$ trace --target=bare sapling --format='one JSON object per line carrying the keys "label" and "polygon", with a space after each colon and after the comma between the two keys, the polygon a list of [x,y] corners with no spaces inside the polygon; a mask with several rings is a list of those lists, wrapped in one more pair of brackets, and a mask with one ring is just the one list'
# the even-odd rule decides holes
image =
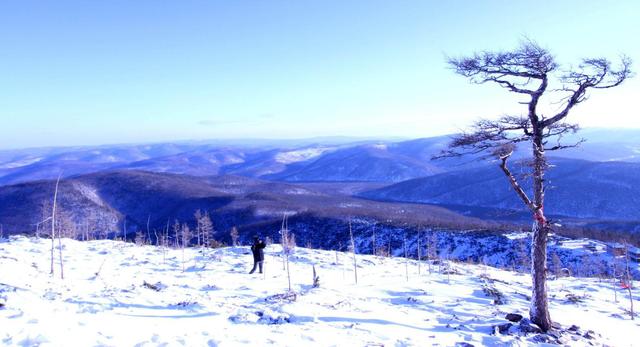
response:
{"label": "bare sapling", "polygon": [[315,288],[319,288],[320,286],[319,277],[317,274],[315,267],[315,265],[312,265],[313,278],[312,279],[312,287]]}
{"label": "bare sapling", "polygon": [[126,243],[127,241],[127,231],[126,218],[127,220],[126,214],[123,219],[123,242]]}
{"label": "bare sapling", "polygon": [[295,240],[290,232],[288,228],[288,217],[285,212],[283,219],[280,233],[281,235],[282,250],[283,256],[283,270],[286,270],[288,282],[288,288],[289,292],[292,292],[290,271],[289,256],[291,252],[292,248],[295,244]]}
{"label": "bare sapling", "polygon": [[185,248],[189,245],[191,238],[191,232],[189,226],[185,223],[184,223],[181,228],[181,242],[182,264],[182,271],[184,274],[185,270]]}
{"label": "bare sapling", "polygon": [[150,215],[149,213],[146,225],[146,238],[145,242],[150,245],[151,243],[150,225]]}
{"label": "bare sapling", "polygon": [[417,255],[418,261],[417,266],[418,274],[420,277],[421,273],[421,233],[422,232],[418,231],[417,244]]}
{"label": "bare sapling", "polygon": [[[267,261],[266,257],[263,261],[263,270],[262,274],[263,276],[263,280],[266,280]],[[265,243],[266,245],[266,242]]]}
{"label": "bare sapling", "polygon": [[239,233],[237,227],[235,226],[233,226],[230,231],[230,235],[232,242],[232,246],[236,247],[237,246],[238,246]]}
{"label": "bare sapling", "polygon": [[201,225],[202,219],[202,214],[200,210],[201,209],[195,210],[194,217],[196,221],[196,227],[195,232],[197,240],[196,242],[198,247],[202,246],[201,245],[201,239],[202,229]]}
{"label": "bare sapling", "polygon": [[447,252],[445,256],[446,261],[446,265],[445,269],[447,276],[447,283],[450,283],[451,265],[451,263],[449,259],[449,252]]}
{"label": "bare sapling", "polygon": [[142,230],[136,230],[134,234],[135,235],[134,240],[134,244],[137,246],[143,246],[145,245],[147,241],[147,237],[146,236]]}
{"label": "bare sapling", "polygon": [[349,230],[351,246],[351,249],[353,257],[354,274],[355,284],[359,283],[358,282],[357,269],[356,250],[355,247],[355,243],[353,235],[351,220],[349,220]]}
{"label": "bare sapling", "polygon": [[180,222],[176,219],[175,221],[174,219],[173,232],[174,240],[173,245],[175,249],[178,249],[180,246],[180,238],[181,226]]}
{"label": "bare sapling", "polygon": [[409,267],[408,263],[409,261],[407,249],[407,244],[406,231],[403,235],[403,246],[405,262],[405,268],[406,280],[409,281]]}
{"label": "bare sapling", "polygon": [[426,243],[426,257],[428,269],[428,273],[430,274],[432,273],[431,262],[431,252],[430,243],[431,245],[430,239],[432,238],[428,237],[427,236]]}
{"label": "bare sapling", "polygon": [[[46,227],[45,223],[49,221],[51,218],[49,205],[49,201],[45,199],[42,203],[41,206],[41,221],[36,224],[36,232],[35,237],[39,239],[41,236]],[[2,230],[2,226],[0,223],[0,237],[1,239],[3,234]]]}
{"label": "bare sapling", "polygon": [[614,259],[612,263],[612,287],[614,295],[614,302],[617,303],[618,303],[617,292],[617,284],[618,286],[617,279],[617,273],[616,269],[617,269],[616,259],[614,256]]}
{"label": "bare sapling", "polygon": [[56,208],[58,188],[60,176],[58,176],[58,181],[57,179],[56,183],[53,199],[52,213],[50,218],[51,220],[51,230],[50,234],[51,238],[51,254],[50,258],[51,262],[50,273],[52,276],[54,273],[54,260],[55,238],[55,224]]}
{"label": "bare sapling", "polygon": [[213,246],[214,243],[212,239],[212,235],[215,233],[213,225],[213,222],[208,211],[205,211],[202,216],[201,219],[201,230],[203,237],[205,240],[204,245],[209,246]]}
{"label": "bare sapling", "polygon": [[[428,244],[428,258],[430,259],[428,264],[429,266],[429,274],[433,273],[432,272],[432,262],[435,260],[439,260],[438,249],[437,251],[438,243],[437,235],[433,231]],[[438,261],[439,268],[441,263],[442,262]]]}
{"label": "bare sapling", "polygon": [[166,227],[162,230],[161,243],[161,248],[163,256],[163,265],[166,264],[166,259],[167,249],[169,245],[169,234],[170,222],[168,218],[167,220]]}
{"label": "bare sapling", "polygon": [[[57,216],[56,215],[57,200],[59,185],[61,174],[59,174],[56,183],[54,194],[54,198],[52,212],[52,232],[51,230],[52,238],[51,261],[51,274],[55,273],[54,272],[54,261],[53,259],[54,253],[53,249],[54,245],[54,239],[56,234],[55,231],[56,224],[55,224]],[[61,279],[64,279],[64,268],[62,252],[61,234],[62,233],[58,232],[58,244],[60,267],[60,271]]]}
{"label": "bare sapling", "polygon": [[89,222],[87,221],[86,220],[83,224],[84,228],[83,229],[82,236],[82,240],[84,241],[88,241],[89,237]]}
{"label": "bare sapling", "polygon": [[157,230],[158,229],[154,228],[154,232],[155,244],[157,247],[159,244],[159,242]]}
{"label": "bare sapling", "polygon": [[374,223],[372,230],[372,255],[376,256],[376,234],[375,225]]}
{"label": "bare sapling", "polygon": [[283,265],[283,270],[286,270],[286,244],[288,243],[287,238],[287,232],[285,227],[286,217],[286,212],[283,216],[283,218],[282,223],[280,231],[281,237],[282,255]]}
{"label": "bare sapling", "polygon": [[631,275],[629,260],[629,245],[625,243],[625,275],[624,273],[625,280],[623,286],[628,292],[629,299],[630,305],[630,314],[631,320],[634,320],[635,315],[634,312],[634,307],[632,291],[633,285],[632,280],[633,282],[633,278]]}
{"label": "bare sapling", "polygon": [[62,240],[62,235],[61,230],[59,230],[57,235],[58,243],[58,250],[60,269],[60,273],[61,279],[64,279],[64,265],[62,251],[62,243],[61,238]]}

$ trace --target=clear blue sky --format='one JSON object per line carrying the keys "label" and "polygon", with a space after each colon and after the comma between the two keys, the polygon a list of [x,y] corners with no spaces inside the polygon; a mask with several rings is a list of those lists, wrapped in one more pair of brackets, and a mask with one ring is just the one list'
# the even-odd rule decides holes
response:
{"label": "clear blue sky", "polygon": [[[525,34],[554,52],[561,62],[577,63],[578,57],[630,55],[640,70],[640,24],[640,1],[625,1],[253,1],[41,1],[7,0],[0,2],[0,148],[220,138],[294,138],[335,135],[422,137],[452,132],[462,128],[474,118],[519,110],[516,100],[498,87],[472,85],[446,68],[445,55],[465,55],[476,50],[513,48]],[[640,93],[640,77],[619,88],[596,94],[572,115],[586,126],[640,127],[636,103]]]}

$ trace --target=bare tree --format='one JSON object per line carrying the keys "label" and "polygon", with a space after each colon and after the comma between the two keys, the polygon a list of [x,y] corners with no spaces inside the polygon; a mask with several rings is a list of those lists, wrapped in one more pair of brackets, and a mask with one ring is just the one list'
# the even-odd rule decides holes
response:
{"label": "bare tree", "polygon": [[47,199],[43,199],[43,201],[41,204],[41,214],[40,221],[36,225],[36,238],[40,238],[40,234],[46,230],[51,219],[51,202]]}
{"label": "bare tree", "polygon": [[417,262],[418,268],[418,275],[422,274],[421,273],[421,250],[421,232],[422,231],[418,230],[417,239],[417,252],[418,264]]}
{"label": "bare tree", "polygon": [[183,223],[180,229],[181,233],[181,241],[182,265],[182,272],[185,272],[185,248],[189,246],[192,235],[191,236],[191,231],[189,227],[186,223]]}
{"label": "bare tree", "polygon": [[634,309],[634,305],[632,292],[633,284],[633,277],[631,274],[629,260],[630,262],[629,255],[629,246],[625,241],[625,266],[624,279],[622,283],[623,284],[623,288],[627,290],[629,298],[630,303],[630,307],[629,311],[631,319],[633,321],[635,316]]}
{"label": "bare tree", "polygon": [[282,223],[280,231],[281,238],[282,254],[283,266],[283,270],[286,270],[287,259],[288,231],[287,221],[287,217],[286,212],[283,216],[283,218]]}
{"label": "bare tree", "polygon": [[[59,185],[61,174],[60,174],[57,179],[55,187],[54,195],[53,200],[51,220],[51,270],[50,272],[53,276],[54,272],[54,246],[56,233],[55,232],[55,228],[57,200]],[[60,259],[62,260],[61,249],[63,248],[59,247],[60,255]],[[62,272],[63,266],[61,261],[61,270]],[[63,274],[61,272],[61,278],[63,278]]]}
{"label": "bare tree", "polygon": [[[492,82],[527,99],[520,102],[527,107],[524,115],[504,115],[495,120],[482,119],[476,122],[469,131],[454,137],[449,147],[438,157],[445,157],[484,153],[498,159],[499,166],[519,198],[533,216],[532,261],[531,271],[533,284],[530,311],[530,319],[546,332],[552,326],[548,308],[546,282],[547,240],[552,224],[544,214],[545,182],[545,172],[548,168],[546,152],[577,146],[582,140],[567,145],[561,141],[564,135],[575,133],[578,129],[578,125],[564,122],[572,108],[587,100],[587,92],[592,89],[605,89],[618,86],[631,76],[631,60],[623,56],[619,67],[615,67],[605,58],[585,59],[574,69],[562,72],[554,57],[548,51],[532,41],[526,39],[517,49],[501,52],[481,52],[468,57],[449,59],[448,64],[459,74],[478,84]],[[521,179],[512,174],[507,164],[516,146],[521,143],[529,143],[531,147],[531,160],[528,172],[533,182],[532,192],[527,192],[520,183]],[[543,98],[559,108],[549,116],[541,113]],[[558,88],[549,88],[550,83],[558,83]]]}
{"label": "bare tree", "polygon": [[200,227],[200,231],[202,235],[201,238],[205,246],[212,246],[215,244],[210,241],[214,232],[213,223],[209,214],[209,212],[204,212],[201,216],[199,223]]}
{"label": "bare tree", "polygon": [[150,244],[152,243],[151,239],[150,228],[150,215],[149,213],[146,226],[147,240],[148,244]]}
{"label": "bare tree", "polygon": [[359,283],[358,282],[357,269],[356,250],[354,238],[352,228],[351,220],[349,220],[349,231],[351,247],[350,246],[352,253],[353,258],[354,274],[355,284]]}
{"label": "bare tree", "polygon": [[312,288],[319,288],[320,286],[319,277],[317,274],[314,263],[312,266],[313,279],[312,284]]}
{"label": "bare tree", "polygon": [[202,218],[202,213],[200,209],[199,209],[195,211],[194,216],[194,217],[196,221],[196,227],[195,232],[197,239],[197,245],[200,247],[202,244],[203,233],[202,232],[202,224],[201,226]]}
{"label": "bare tree", "polygon": [[372,230],[372,255],[374,255],[374,257],[377,253],[376,252],[376,234],[375,225],[374,223]]}
{"label": "bare tree", "polygon": [[232,246],[234,246],[234,247],[238,245],[239,233],[237,227],[233,226],[230,232],[230,236],[232,241]]}
{"label": "bare tree", "polygon": [[166,259],[167,249],[169,246],[169,235],[170,221],[168,218],[167,221],[166,226],[163,232],[162,240],[162,244],[163,264],[167,263],[166,262]]}
{"label": "bare tree", "polygon": [[405,270],[406,280],[409,281],[409,276],[408,263],[409,263],[407,247],[407,243],[406,230],[403,234],[403,248],[405,264]]}
{"label": "bare tree", "polygon": [[126,224],[127,216],[123,216],[123,242],[126,243],[127,241],[127,228]]}
{"label": "bare tree", "polygon": [[180,239],[179,237],[181,230],[181,226],[180,222],[176,219],[175,218],[174,223],[172,229],[174,237],[174,248],[178,249],[180,245],[179,243]]}
{"label": "bare tree", "polygon": [[437,249],[438,245],[438,241],[436,233],[432,231],[430,238],[428,235],[426,242],[427,242],[426,247],[428,271],[431,276],[432,270],[432,265],[433,261],[437,259],[438,255]]}
{"label": "bare tree", "polygon": [[295,236],[291,232],[288,227],[288,215],[285,213],[283,216],[282,226],[280,231],[283,256],[283,270],[286,270],[287,274],[289,291],[291,292],[291,281],[290,270],[289,257],[292,251],[296,245],[295,240]]}

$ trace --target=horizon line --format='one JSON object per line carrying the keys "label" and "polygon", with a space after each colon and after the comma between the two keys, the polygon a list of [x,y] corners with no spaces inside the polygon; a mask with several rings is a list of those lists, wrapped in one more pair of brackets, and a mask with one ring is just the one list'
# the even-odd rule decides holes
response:
{"label": "horizon line", "polygon": [[[69,148],[67,149],[95,148],[113,146],[136,146],[149,145],[202,143],[203,144],[221,142],[301,142],[328,141],[332,139],[342,139],[346,143],[350,143],[362,141],[377,141],[400,142],[451,136],[457,134],[456,132],[443,134],[426,136],[421,137],[401,136],[373,136],[351,135],[326,135],[306,137],[276,137],[272,138],[266,137],[240,137],[218,138],[206,138],[198,139],[194,138],[180,139],[156,140],[136,142],[114,142],[94,144],[60,145],[20,147],[0,147],[0,152],[27,150],[62,149]],[[587,127],[579,129],[577,133],[588,130],[632,131],[636,130],[640,131],[640,128],[614,127]],[[237,146],[242,144],[238,143],[229,143],[225,145]],[[309,142],[307,145],[313,144]]]}

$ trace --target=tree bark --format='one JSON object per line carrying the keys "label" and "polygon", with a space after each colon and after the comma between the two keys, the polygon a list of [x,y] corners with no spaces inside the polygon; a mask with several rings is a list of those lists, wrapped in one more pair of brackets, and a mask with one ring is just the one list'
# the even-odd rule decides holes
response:
{"label": "tree bark", "polygon": [[533,174],[534,204],[535,204],[533,233],[531,255],[532,297],[530,311],[530,319],[544,331],[548,331],[551,327],[551,321],[548,306],[548,299],[546,279],[547,267],[547,242],[550,226],[544,215],[544,174],[546,166],[545,155],[542,140],[543,140],[542,133],[543,129],[542,124],[538,123],[536,119],[532,119],[534,130],[533,147],[534,163]]}
{"label": "tree bark", "polygon": [[548,306],[546,278],[547,264],[547,249],[546,245],[549,230],[548,226],[542,225],[537,221],[534,226],[533,235],[531,255],[532,255],[532,298],[530,310],[530,317],[531,321],[538,325],[544,331],[551,329],[551,321]]}

